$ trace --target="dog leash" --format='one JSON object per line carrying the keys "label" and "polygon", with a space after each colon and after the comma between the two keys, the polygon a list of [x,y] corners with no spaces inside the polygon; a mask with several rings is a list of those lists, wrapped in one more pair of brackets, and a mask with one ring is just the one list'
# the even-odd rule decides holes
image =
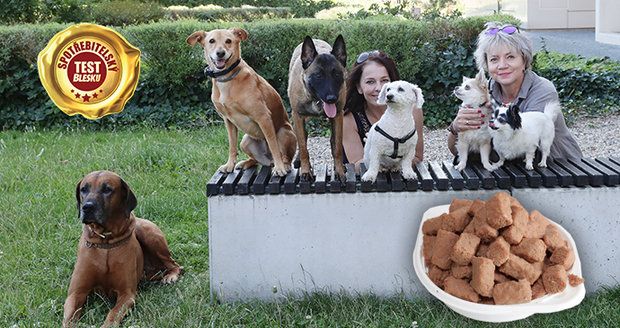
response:
{"label": "dog leash", "polygon": [[390,140],[394,142],[394,145],[393,152],[389,157],[393,159],[400,158],[404,157],[402,156],[398,156],[399,143],[404,143],[409,139],[416,133],[416,129],[414,128],[410,133],[405,136],[401,138],[395,138],[391,136],[377,125],[375,125],[375,130]]}

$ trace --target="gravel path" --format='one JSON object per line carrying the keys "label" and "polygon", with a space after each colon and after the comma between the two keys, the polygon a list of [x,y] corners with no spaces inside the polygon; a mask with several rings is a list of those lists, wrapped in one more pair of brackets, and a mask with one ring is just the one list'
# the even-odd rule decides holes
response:
{"label": "gravel path", "polygon": [[[569,128],[576,138],[582,150],[585,157],[597,157],[620,156],[620,137],[617,136],[620,129],[620,115],[609,116],[596,118],[584,118],[571,126]],[[424,131],[425,148],[424,155],[425,160],[439,160],[452,159],[452,155],[448,150],[446,144],[446,132],[444,129],[432,130],[425,128]],[[308,142],[311,161],[315,165],[326,163],[331,163],[331,153],[329,149],[329,138],[325,137],[311,137]]]}

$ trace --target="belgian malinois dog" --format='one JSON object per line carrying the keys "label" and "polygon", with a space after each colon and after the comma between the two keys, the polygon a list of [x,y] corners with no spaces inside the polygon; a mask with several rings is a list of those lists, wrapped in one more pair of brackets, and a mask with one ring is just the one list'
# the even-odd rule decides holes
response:
{"label": "belgian malinois dog", "polygon": [[345,104],[346,90],[345,80],[346,76],[346,46],[343,38],[340,34],[336,39],[332,47],[324,41],[306,36],[304,42],[295,48],[289,66],[288,94],[292,110],[293,124],[299,147],[300,169],[300,174],[303,179],[312,180],[312,174],[307,145],[307,133],[305,127],[305,121],[310,117],[327,117],[331,123],[331,149],[334,162],[334,177],[343,182],[345,178],[344,172],[342,142],[343,132],[343,109]]}

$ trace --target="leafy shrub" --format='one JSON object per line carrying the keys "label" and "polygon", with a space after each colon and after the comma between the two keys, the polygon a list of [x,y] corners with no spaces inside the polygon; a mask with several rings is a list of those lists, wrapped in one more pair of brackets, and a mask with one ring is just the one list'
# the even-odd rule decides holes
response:
{"label": "leafy shrub", "polygon": [[137,0],[111,0],[113,1],[103,2],[92,5],[92,19],[99,24],[106,25],[121,26],[147,23],[157,21],[164,17],[164,10],[160,5],[154,2],[141,2]]}
{"label": "leafy shrub", "polygon": [[44,0],[44,4],[46,5],[46,9],[50,17],[55,21],[61,23],[66,23],[71,22],[75,23],[91,19],[91,8],[92,0]]}
{"label": "leafy shrub", "polygon": [[39,21],[42,14],[41,8],[39,0],[2,0],[0,3],[0,24],[27,23],[33,23]]}
{"label": "leafy shrub", "polygon": [[171,20],[184,19],[197,19],[203,21],[242,21],[246,22],[261,19],[288,18],[292,18],[293,14],[288,7],[252,7],[230,8],[224,8],[213,6],[202,6],[191,8],[185,7],[173,6],[165,9],[166,17]]}
{"label": "leafy shrub", "polygon": [[[425,94],[425,125],[432,127],[442,126],[453,119],[458,100],[450,94],[456,85],[460,84],[462,75],[473,76],[476,72],[472,55],[477,35],[485,22],[490,20],[515,21],[508,16],[487,16],[452,20],[414,21],[401,20],[365,21],[329,21],[308,19],[259,21],[248,23],[209,23],[187,20],[115,28],[131,43],[141,49],[141,73],[136,92],[121,114],[108,116],[94,122],[78,117],[68,118],[53,105],[37,78],[36,57],[53,35],[67,26],[58,24],[13,26],[0,27],[0,129],[24,129],[29,127],[82,126],[97,128],[112,128],[125,125],[144,124],[159,126],[201,126],[218,119],[210,99],[211,84],[202,73],[206,63],[200,46],[190,47],[184,41],[194,31],[237,26],[245,28],[249,34],[249,39],[242,43],[242,57],[278,91],[287,106],[288,66],[293,49],[308,35],[325,40],[332,45],[338,34],[343,34],[347,48],[349,68],[360,52],[381,48],[395,60],[402,79],[418,84]],[[563,63],[567,60],[550,58],[553,54],[538,53],[534,65],[535,70],[555,83],[564,103],[570,105],[576,115],[585,111],[602,112],[617,111],[620,106],[618,63],[606,60],[585,62],[581,61],[573,67],[550,63]]]}
{"label": "leafy shrub", "polygon": [[180,5],[190,7],[194,7],[211,4],[227,8],[236,7],[240,7],[243,5],[248,5],[256,7],[288,7],[295,16],[296,17],[313,17],[318,12],[322,10],[334,7],[336,4],[334,0],[214,0],[216,1],[208,0],[158,0],[156,1],[164,6]]}

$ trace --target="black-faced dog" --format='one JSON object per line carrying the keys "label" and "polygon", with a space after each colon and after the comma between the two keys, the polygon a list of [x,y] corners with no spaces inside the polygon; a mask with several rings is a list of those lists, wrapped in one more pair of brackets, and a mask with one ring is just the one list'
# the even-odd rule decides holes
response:
{"label": "black-faced dog", "polygon": [[301,178],[308,180],[312,179],[311,165],[307,148],[307,133],[305,127],[305,121],[310,117],[327,117],[331,123],[331,149],[334,162],[334,178],[343,181],[345,177],[344,172],[342,143],[343,131],[343,110],[345,103],[346,87],[345,83],[346,73],[346,46],[343,38],[340,34],[336,39],[332,48],[326,41],[306,37],[304,42],[296,47],[291,58],[289,69],[288,95],[291,103],[293,121],[299,147],[300,169]]}

